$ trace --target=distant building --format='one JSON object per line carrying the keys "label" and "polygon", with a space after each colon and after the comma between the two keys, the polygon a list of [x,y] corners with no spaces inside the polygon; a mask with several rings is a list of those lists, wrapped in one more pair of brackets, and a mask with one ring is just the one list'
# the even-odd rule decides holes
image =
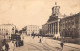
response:
{"label": "distant building", "polygon": [[26,29],[26,25],[24,28],[22,28],[21,32],[22,30],[22,34],[27,34]]}
{"label": "distant building", "polygon": [[35,25],[29,25],[25,27],[27,28],[26,29],[27,35],[31,35],[34,31],[34,34],[39,34],[39,29],[40,31],[39,26]]}
{"label": "distant building", "polygon": [[3,37],[7,39],[11,37],[11,34],[15,34],[15,32],[16,26],[12,24],[3,24],[1,25],[0,26],[0,35],[5,36]]}

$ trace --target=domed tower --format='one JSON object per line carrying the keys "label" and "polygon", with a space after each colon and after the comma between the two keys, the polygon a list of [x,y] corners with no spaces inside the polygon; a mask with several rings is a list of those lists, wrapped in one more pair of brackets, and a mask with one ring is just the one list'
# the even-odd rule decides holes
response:
{"label": "domed tower", "polygon": [[60,11],[60,6],[57,6],[57,2],[55,2],[55,5],[52,9],[52,16],[58,16],[60,14],[59,9]]}

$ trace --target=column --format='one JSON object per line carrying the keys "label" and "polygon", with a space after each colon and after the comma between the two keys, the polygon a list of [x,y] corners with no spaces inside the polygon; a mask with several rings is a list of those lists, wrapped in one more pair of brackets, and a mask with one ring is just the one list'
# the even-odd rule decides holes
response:
{"label": "column", "polygon": [[51,25],[51,35],[52,33],[52,23]]}
{"label": "column", "polygon": [[58,35],[59,33],[59,19],[58,21]]}
{"label": "column", "polygon": [[58,39],[60,36],[59,25],[60,20],[58,20],[58,31],[57,35],[58,33]]}
{"label": "column", "polygon": [[49,35],[51,32],[51,25],[49,23]]}
{"label": "column", "polygon": [[56,35],[58,32],[58,22],[56,22]]}
{"label": "column", "polygon": [[50,23],[49,25],[49,35],[50,33]]}
{"label": "column", "polygon": [[48,25],[48,35],[49,33],[49,23]]}
{"label": "column", "polygon": [[51,33],[51,23],[50,25],[50,35]]}
{"label": "column", "polygon": [[55,24],[55,35],[56,33],[56,22]]}
{"label": "column", "polygon": [[53,24],[53,35],[54,33],[54,22]]}
{"label": "column", "polygon": [[51,23],[50,25],[50,35],[51,33]]}
{"label": "column", "polygon": [[55,33],[55,22],[54,24],[54,35]]}
{"label": "column", "polygon": [[53,33],[53,22],[52,24],[52,35]]}

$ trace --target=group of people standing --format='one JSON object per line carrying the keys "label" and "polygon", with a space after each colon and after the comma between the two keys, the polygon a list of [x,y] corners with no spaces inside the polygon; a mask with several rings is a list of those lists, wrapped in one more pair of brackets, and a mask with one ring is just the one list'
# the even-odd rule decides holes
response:
{"label": "group of people standing", "polygon": [[[8,42],[7,41],[5,38],[2,43],[3,43],[3,45],[1,51],[16,51],[14,49],[16,48],[14,47],[19,47],[24,45],[24,40],[23,42],[24,38],[22,35],[19,39],[19,37],[15,39],[13,39]],[[12,49],[14,50],[11,50]]]}
{"label": "group of people standing", "polygon": [[9,46],[8,42],[6,42],[5,38],[2,43],[3,43],[2,51],[8,51],[10,49]]}

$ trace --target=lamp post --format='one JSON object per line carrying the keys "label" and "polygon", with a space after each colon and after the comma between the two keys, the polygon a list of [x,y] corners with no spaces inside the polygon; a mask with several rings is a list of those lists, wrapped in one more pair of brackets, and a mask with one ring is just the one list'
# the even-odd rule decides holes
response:
{"label": "lamp post", "polygon": [[[60,30],[61,37],[61,41],[60,45],[62,49],[60,50],[62,51],[63,49],[63,44],[64,46],[63,41],[63,34],[64,34],[63,30],[63,26],[61,24],[60,27],[61,25]],[[61,18],[60,20],[60,24],[62,22]]]}
{"label": "lamp post", "polygon": [[63,41],[63,31],[62,33],[63,29],[63,26],[59,24],[60,22],[61,24],[61,18],[58,18],[58,33],[58,35],[60,31],[61,41],[62,43]]}
{"label": "lamp post", "polygon": [[[14,46],[13,51],[15,51],[15,45],[16,41],[13,40],[13,42]],[[14,26],[12,29],[12,34],[14,34]]]}

